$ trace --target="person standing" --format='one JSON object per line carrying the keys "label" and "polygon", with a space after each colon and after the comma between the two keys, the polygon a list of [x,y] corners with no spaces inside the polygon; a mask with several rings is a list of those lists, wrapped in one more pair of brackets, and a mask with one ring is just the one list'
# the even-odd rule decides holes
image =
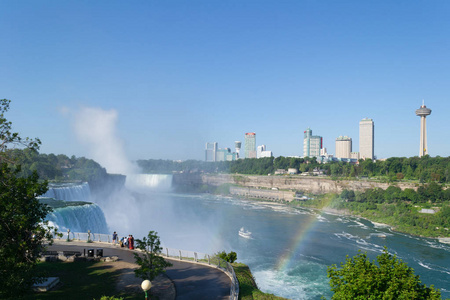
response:
{"label": "person standing", "polygon": [[116,244],[118,235],[117,234],[115,230],[112,236],[112,243],[115,244]]}
{"label": "person standing", "polygon": [[134,239],[132,235],[130,235],[129,242],[129,248],[130,250],[134,250]]}

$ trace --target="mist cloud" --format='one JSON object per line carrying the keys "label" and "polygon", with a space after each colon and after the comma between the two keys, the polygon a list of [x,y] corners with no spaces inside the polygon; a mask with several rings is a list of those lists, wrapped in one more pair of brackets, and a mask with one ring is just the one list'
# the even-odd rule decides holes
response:
{"label": "mist cloud", "polygon": [[113,109],[109,110],[104,110],[100,108],[83,107],[74,113],[73,125],[75,133],[79,141],[86,146],[92,158],[106,168],[108,173],[125,174],[125,175],[138,173],[138,167],[128,160],[124,148],[124,143],[118,136],[116,129],[118,120],[118,115],[117,111]]}

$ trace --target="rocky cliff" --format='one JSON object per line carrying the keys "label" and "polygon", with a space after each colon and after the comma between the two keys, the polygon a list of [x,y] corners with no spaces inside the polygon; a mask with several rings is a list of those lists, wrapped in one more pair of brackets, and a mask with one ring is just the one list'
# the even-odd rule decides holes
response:
{"label": "rocky cliff", "polygon": [[[204,185],[219,186],[223,184],[236,184],[243,187],[258,188],[265,188],[270,189],[275,188],[281,190],[297,190],[315,194],[334,193],[339,193],[346,189],[358,191],[363,191],[370,188],[378,187],[384,189],[388,188],[391,184],[366,180],[333,180],[328,177],[308,176],[258,176],[233,174],[204,174],[200,175],[180,174],[174,175],[174,183],[180,183],[197,186],[204,184]],[[403,189],[407,188],[418,189],[415,185],[411,183],[396,183],[395,185]]]}

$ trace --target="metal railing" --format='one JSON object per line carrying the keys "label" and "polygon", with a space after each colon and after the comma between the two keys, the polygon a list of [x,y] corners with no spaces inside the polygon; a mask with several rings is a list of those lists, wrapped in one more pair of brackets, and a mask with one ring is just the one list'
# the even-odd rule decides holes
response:
{"label": "metal railing", "polygon": [[[214,255],[212,257],[208,254],[184,250],[182,250],[164,247],[160,255],[167,258],[203,264],[217,267],[228,275],[232,281],[230,289],[230,300],[237,300],[239,293],[239,283],[235,274],[234,269],[231,264],[220,258]],[[90,231],[84,233],[80,232],[72,232],[69,230],[61,235],[53,235],[54,239],[70,241],[103,242],[112,243],[112,236],[108,234],[91,233]]]}
{"label": "metal railing", "polygon": [[71,232],[70,230],[64,233],[59,233],[63,235],[61,236],[60,236],[53,234],[53,238],[55,239],[71,241],[77,241],[96,242],[106,242],[111,243],[112,239],[111,235],[107,234],[91,233],[90,231],[86,232]]}

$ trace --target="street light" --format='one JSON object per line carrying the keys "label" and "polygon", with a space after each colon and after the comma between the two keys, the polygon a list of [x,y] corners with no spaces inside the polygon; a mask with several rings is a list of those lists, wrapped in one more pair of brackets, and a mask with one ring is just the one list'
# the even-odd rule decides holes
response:
{"label": "street light", "polygon": [[141,287],[145,293],[145,299],[147,300],[147,291],[150,290],[152,284],[151,283],[149,280],[145,280],[141,283]]}

